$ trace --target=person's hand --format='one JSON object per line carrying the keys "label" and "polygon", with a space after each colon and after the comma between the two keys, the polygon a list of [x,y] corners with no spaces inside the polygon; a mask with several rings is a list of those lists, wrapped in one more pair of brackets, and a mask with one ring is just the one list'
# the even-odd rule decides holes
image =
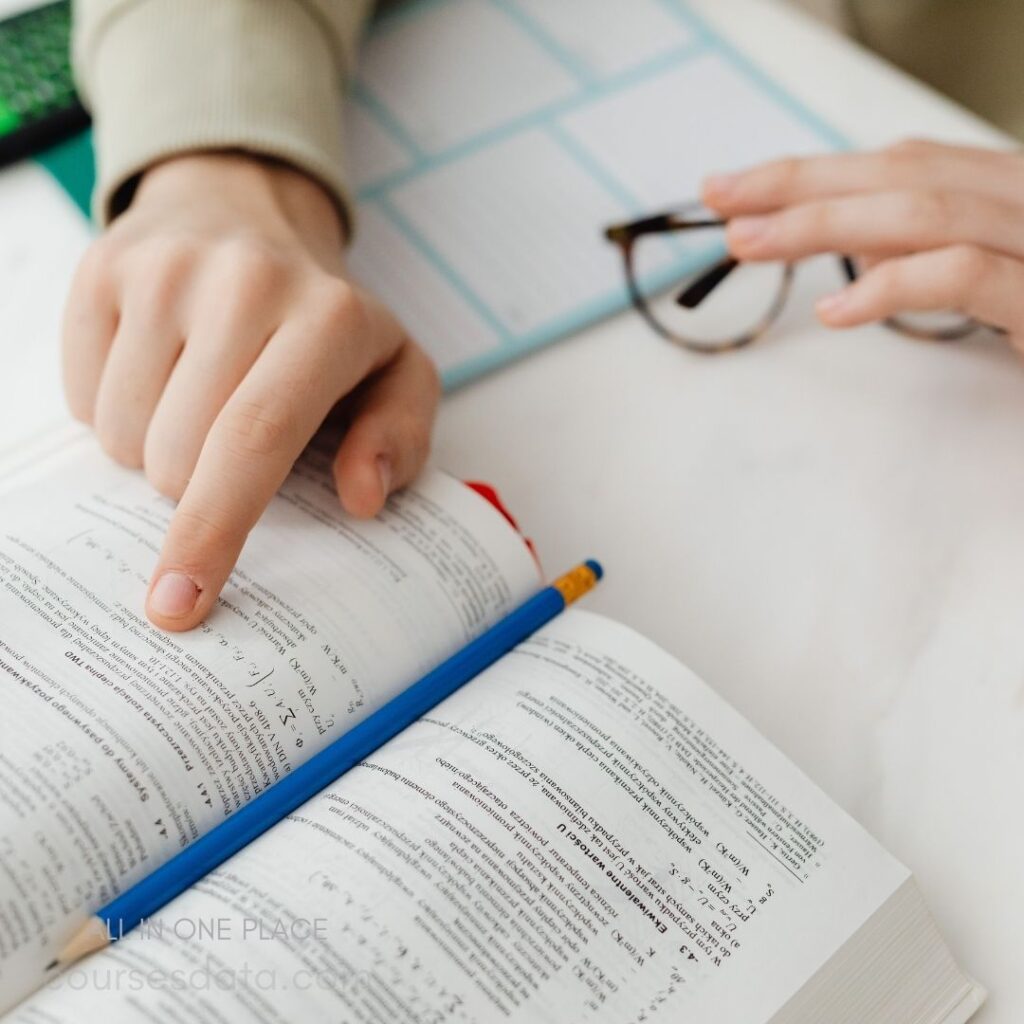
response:
{"label": "person's hand", "polygon": [[853,283],[818,303],[818,315],[828,326],[850,327],[909,311],[956,310],[1005,331],[1016,348],[1024,352],[1024,154],[910,141],[880,152],[782,160],[736,174],[711,177],[704,184],[704,202],[730,221],[726,232],[731,253],[742,260],[795,260],[818,253],[831,252],[861,256],[868,269]]}
{"label": "person's hand", "polygon": [[337,488],[344,509],[363,518],[377,513],[391,491],[411,480],[424,463],[440,388],[432,364],[383,305],[344,278],[342,221],[325,190],[296,170],[243,156],[206,154],[172,159],[146,172],[128,210],[91,246],[76,275],[65,312],[63,352],[65,390],[72,414],[93,426],[104,449],[122,465],[143,468],[157,490],[179,501],[147,594],[147,613],[156,626],[169,630],[191,629],[211,610],[254,524],[327,414],[343,398],[351,421],[333,464]]}

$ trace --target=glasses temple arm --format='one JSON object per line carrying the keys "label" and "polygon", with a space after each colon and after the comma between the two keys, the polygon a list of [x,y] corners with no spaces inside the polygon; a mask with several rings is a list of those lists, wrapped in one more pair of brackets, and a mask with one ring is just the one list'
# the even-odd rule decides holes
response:
{"label": "glasses temple arm", "polygon": [[684,289],[675,299],[676,304],[687,309],[693,309],[700,305],[738,266],[738,261],[731,257],[727,257],[713,266]]}

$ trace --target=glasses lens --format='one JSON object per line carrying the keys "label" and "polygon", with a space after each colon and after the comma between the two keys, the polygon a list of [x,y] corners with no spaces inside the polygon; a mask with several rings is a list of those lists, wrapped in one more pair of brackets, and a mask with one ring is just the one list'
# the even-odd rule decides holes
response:
{"label": "glasses lens", "polygon": [[[931,340],[956,340],[971,334],[978,326],[977,321],[955,310],[911,311],[902,312],[887,319],[886,323],[891,327],[913,337]],[[846,260],[848,276],[858,277],[869,268],[857,258]]]}
{"label": "glasses lens", "polygon": [[752,340],[773,318],[783,297],[787,270],[783,263],[735,263],[728,261],[723,228],[710,228],[679,233],[643,235],[635,241],[633,251],[633,283],[648,316],[665,336],[694,347],[711,350],[727,348]]}

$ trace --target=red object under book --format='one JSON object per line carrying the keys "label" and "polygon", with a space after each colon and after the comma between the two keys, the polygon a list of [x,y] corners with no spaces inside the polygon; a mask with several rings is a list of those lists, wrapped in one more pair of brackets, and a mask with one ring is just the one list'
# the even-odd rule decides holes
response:
{"label": "red object under book", "polygon": [[524,536],[517,521],[505,505],[494,487],[484,482],[466,480],[465,484],[494,506],[520,535],[529,549],[535,560],[540,564],[534,544],[528,537]]}

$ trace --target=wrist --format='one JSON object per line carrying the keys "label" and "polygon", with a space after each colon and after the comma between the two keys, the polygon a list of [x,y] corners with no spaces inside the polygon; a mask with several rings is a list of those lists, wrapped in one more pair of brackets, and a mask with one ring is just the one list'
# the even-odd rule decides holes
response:
{"label": "wrist", "polygon": [[179,206],[213,198],[231,215],[263,219],[271,209],[303,235],[318,238],[322,244],[337,251],[344,247],[347,235],[343,216],[331,192],[310,175],[282,161],[242,152],[210,151],[179,155],[156,163],[142,174],[131,201],[131,207]]}

